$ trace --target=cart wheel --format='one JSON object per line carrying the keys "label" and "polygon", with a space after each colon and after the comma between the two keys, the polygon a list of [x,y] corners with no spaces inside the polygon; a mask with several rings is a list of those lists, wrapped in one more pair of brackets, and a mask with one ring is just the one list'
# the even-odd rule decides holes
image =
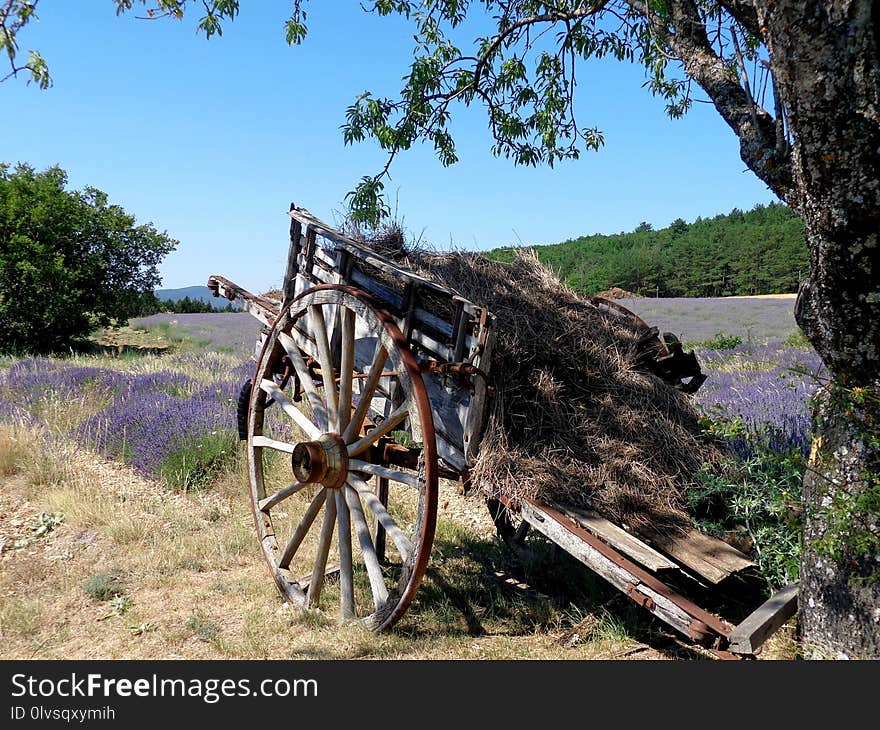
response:
{"label": "cart wheel", "polygon": [[[272,328],[259,357],[249,406],[247,450],[250,489],[257,534],[276,585],[290,604],[302,609],[338,604],[340,620],[359,619],[374,631],[390,628],[408,609],[426,569],[435,531],[437,503],[437,454],[431,407],[417,363],[395,321],[359,289],[329,284],[309,289],[283,309]],[[414,469],[390,467],[384,457],[390,447],[416,456]],[[338,567],[327,568],[329,555],[338,554]],[[378,484],[375,490],[367,483],[373,476]]]}

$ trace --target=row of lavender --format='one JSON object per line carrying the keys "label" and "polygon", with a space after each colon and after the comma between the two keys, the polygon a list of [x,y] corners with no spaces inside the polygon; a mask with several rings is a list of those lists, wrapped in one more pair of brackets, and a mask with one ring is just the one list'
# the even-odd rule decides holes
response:
{"label": "row of lavender", "polygon": [[15,421],[45,430],[49,436],[71,438],[86,448],[128,463],[144,476],[159,476],[175,455],[213,434],[232,436],[235,420],[235,405],[240,385],[251,373],[253,365],[248,361],[230,367],[229,358],[208,354],[189,354],[168,357],[158,372],[133,373],[113,368],[78,364],[74,361],[30,358],[17,361],[0,376],[0,423]]}
{"label": "row of lavender", "polygon": [[802,528],[801,485],[811,438],[810,400],[827,376],[819,359],[812,349],[773,344],[763,345],[741,345],[725,350],[704,350],[698,353],[709,378],[696,397],[706,417],[706,428],[726,441],[731,454],[724,464],[700,472],[688,494],[689,511],[699,530],[726,539],[735,538],[738,546],[753,555],[769,588],[774,590],[799,579]]}
{"label": "row of lavender", "polygon": [[697,353],[703,368],[709,377],[697,396],[698,403],[708,419],[722,421],[737,427],[728,430],[730,448],[738,457],[747,458],[753,454],[757,437],[765,449],[785,453],[795,450],[806,456],[809,450],[812,428],[808,405],[827,374],[815,350],[771,343],[764,345],[742,344],[730,350],[702,350]]}
{"label": "row of lavender", "polygon": [[[211,353],[174,355],[163,358],[158,372],[129,372],[114,368],[79,364],[75,361],[28,358],[15,363],[0,375],[0,422],[14,419],[44,426],[106,456],[126,461],[144,475],[157,476],[174,452],[210,433],[232,434],[235,421],[235,402],[240,385],[251,373],[253,363]],[[793,449],[807,453],[811,433],[808,403],[822,376],[821,362],[812,350],[772,345],[743,345],[731,350],[705,350],[697,353],[709,378],[697,397],[708,419],[738,424],[740,428],[727,431],[733,453],[746,459],[754,450],[756,435],[761,435],[764,447],[784,453]],[[81,419],[66,423],[62,434],[50,413],[66,405],[69,409],[80,403]]]}

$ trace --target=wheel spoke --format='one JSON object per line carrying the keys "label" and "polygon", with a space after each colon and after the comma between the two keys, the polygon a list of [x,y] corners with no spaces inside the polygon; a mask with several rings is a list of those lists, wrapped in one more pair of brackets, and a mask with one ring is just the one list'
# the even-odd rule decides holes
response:
{"label": "wheel spoke", "polygon": [[294,450],[295,445],[273,439],[269,437],[258,435],[252,436],[252,445],[255,447],[263,447],[292,454]]}
{"label": "wheel spoke", "polygon": [[383,370],[388,356],[387,352],[379,340],[367,379],[362,388],[358,405],[343,435],[343,439],[346,443],[350,443],[357,437],[368,410],[374,393],[383,374]]}
{"label": "wheel spoke", "polygon": [[403,560],[407,561],[413,550],[413,544],[403,531],[394,520],[376,495],[364,481],[350,473],[348,477],[348,484],[357,491],[394,543]]}
{"label": "wheel spoke", "polygon": [[259,501],[258,507],[262,512],[270,508],[303,489],[308,484],[299,482],[295,482],[277,491],[273,494]]}
{"label": "wheel spoke", "polygon": [[367,435],[348,446],[348,456],[355,456],[363,452],[382,437],[393,430],[408,417],[409,412],[407,403],[403,403],[396,409],[377,427],[370,431]]}
{"label": "wheel spoke", "polygon": [[349,471],[361,472],[386,478],[399,483],[405,484],[418,490],[420,487],[418,476],[387,468],[380,465],[355,459],[349,459]]}
{"label": "wheel spoke", "polygon": [[271,396],[279,405],[282,409],[306,434],[309,439],[316,439],[322,434],[322,430],[310,420],[304,413],[289,402],[281,389],[272,381],[267,379],[263,379],[260,384],[261,389]]}
{"label": "wheel spoke", "polygon": [[[277,587],[289,602],[302,610],[321,610],[344,622],[361,619],[373,630],[385,630],[394,624],[410,604],[427,567],[436,518],[436,469],[432,413],[417,349],[410,348],[398,324],[377,308],[369,297],[347,286],[319,286],[290,300],[260,338],[263,343],[257,365],[247,424],[248,479],[257,536]],[[404,430],[423,445],[424,454],[416,467],[415,460],[375,458],[378,450]],[[277,404],[282,422],[276,421],[263,403]],[[290,455],[296,452],[295,475],[291,473]],[[286,476],[278,478],[277,467],[286,467]]]}
{"label": "wheel spoke", "polygon": [[309,309],[311,320],[311,327],[316,340],[320,365],[322,373],[324,398],[329,418],[329,428],[333,431],[338,431],[338,409],[337,396],[331,353],[327,333],[325,317],[320,305],[312,305]]}
{"label": "wheel spoke", "polygon": [[347,503],[340,490],[335,490],[338,528],[338,537],[340,564],[340,618],[344,620],[354,616],[354,594],[350,516]]}
{"label": "wheel spoke", "polygon": [[309,583],[307,595],[307,606],[314,607],[319,606],[320,596],[325,578],[326,566],[336,519],[336,508],[335,495],[333,491],[327,490],[325,502],[326,506],[317,550],[317,555]]}
{"label": "wheel spoke", "polygon": [[352,392],[352,381],[354,365],[355,312],[343,307],[342,316],[342,325],[340,371],[338,414],[337,416],[338,428],[340,432],[347,426],[351,416]]}
{"label": "wheel spoke", "polygon": [[318,392],[307,366],[296,343],[290,335],[280,331],[279,340],[294,366],[299,380],[309,401],[313,415],[322,427],[327,428],[330,424],[323,400]]}
{"label": "wheel spoke", "polygon": [[348,485],[344,485],[345,497],[358,537],[362,555],[369,579],[374,605],[377,610],[384,604],[388,597],[388,593],[376,551],[372,541],[360,500],[356,491]]}
{"label": "wheel spoke", "polygon": [[[380,563],[385,562],[386,546],[386,532],[380,521],[374,516],[374,528],[376,552]],[[376,494],[380,503],[387,508],[389,492],[389,482],[386,478],[380,477],[377,480],[377,489]]]}
{"label": "wheel spoke", "polygon": [[323,488],[315,494],[294,533],[284,550],[278,561],[278,567],[285,569],[289,567],[291,561],[312,525],[320,509],[326,498],[325,494],[327,490]]}

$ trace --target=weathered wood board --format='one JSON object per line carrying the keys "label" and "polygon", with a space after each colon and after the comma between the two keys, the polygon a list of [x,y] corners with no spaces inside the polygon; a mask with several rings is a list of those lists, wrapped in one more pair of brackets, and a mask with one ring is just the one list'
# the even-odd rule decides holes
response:
{"label": "weathered wood board", "polygon": [[643,542],[633,535],[591,510],[584,510],[573,507],[566,506],[559,508],[587,530],[638,563],[655,572],[667,570],[680,570],[680,566]]}
{"label": "weathered wood board", "polygon": [[711,583],[717,585],[733,574],[747,569],[756,567],[756,563],[741,552],[723,541],[700,532],[693,528],[682,534],[663,534],[648,530],[640,530],[639,534],[654,548],[670,556],[675,560],[704,578]]}
{"label": "weathered wood board", "polygon": [[798,603],[799,583],[793,583],[781,589],[732,630],[729,637],[731,651],[746,654],[751,654],[757,651],[769,637],[785,624],[788,619],[797,611]]}

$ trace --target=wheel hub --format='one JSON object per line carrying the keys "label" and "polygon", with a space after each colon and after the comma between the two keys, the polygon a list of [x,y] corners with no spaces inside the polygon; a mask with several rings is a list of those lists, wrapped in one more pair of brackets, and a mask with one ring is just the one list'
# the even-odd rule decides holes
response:
{"label": "wheel hub", "polygon": [[294,475],[301,483],[319,483],[328,488],[334,489],[339,488],[344,484],[348,471],[348,455],[346,445],[340,436],[334,433],[325,433],[315,441],[300,442],[295,447],[291,458]]}

